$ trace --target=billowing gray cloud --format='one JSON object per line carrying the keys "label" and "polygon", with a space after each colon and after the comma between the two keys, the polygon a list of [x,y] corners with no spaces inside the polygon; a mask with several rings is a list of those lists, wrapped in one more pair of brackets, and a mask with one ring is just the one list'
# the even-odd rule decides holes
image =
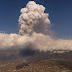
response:
{"label": "billowing gray cloud", "polygon": [[19,34],[10,34],[0,33],[0,49],[13,48],[13,49],[16,48],[24,48],[29,44],[31,43],[33,46],[33,48],[31,49],[42,51],[49,51],[58,50],[62,50],[71,51],[72,49],[72,40],[56,39],[55,39],[50,36],[48,28],[50,24],[50,21],[48,17],[49,15],[48,13],[44,13],[45,7],[42,5],[37,4],[33,1],[31,1],[27,3],[26,7],[21,9],[21,15],[19,17],[19,21],[18,19],[19,23],[19,26],[18,24],[19,30]]}

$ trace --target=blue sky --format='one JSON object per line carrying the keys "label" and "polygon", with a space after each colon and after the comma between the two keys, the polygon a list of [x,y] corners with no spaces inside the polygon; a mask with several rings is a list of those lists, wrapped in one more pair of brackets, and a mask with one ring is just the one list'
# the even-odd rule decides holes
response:
{"label": "blue sky", "polygon": [[[49,13],[49,18],[51,22],[52,28],[51,26],[51,30],[55,33],[57,38],[72,38],[72,0],[34,0],[35,2],[39,4],[44,5],[46,9],[45,12],[48,13]],[[29,0],[0,0],[0,32],[3,31],[1,32],[10,33],[17,33],[18,31],[18,21],[20,13],[20,9],[23,7],[25,7]]]}

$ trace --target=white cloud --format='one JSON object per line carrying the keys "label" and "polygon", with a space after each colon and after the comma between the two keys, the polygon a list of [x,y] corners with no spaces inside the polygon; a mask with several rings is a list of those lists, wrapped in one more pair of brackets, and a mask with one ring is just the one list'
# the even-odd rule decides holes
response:
{"label": "white cloud", "polygon": [[[33,45],[34,45],[34,49],[36,50],[45,51],[62,50],[67,50],[67,51],[71,50],[72,52],[72,40],[57,39],[52,38],[49,34],[47,35],[43,34],[50,31],[47,30],[47,26],[50,24],[50,20],[48,18],[49,15],[46,13],[44,13],[45,7],[44,7],[41,5],[37,4],[33,1],[30,1],[26,6],[26,7],[21,9],[21,14],[19,18],[19,34],[8,34],[0,33],[0,49],[13,48],[13,49],[16,48],[26,48],[24,47],[30,43]],[[1,30],[0,32],[2,32]]]}

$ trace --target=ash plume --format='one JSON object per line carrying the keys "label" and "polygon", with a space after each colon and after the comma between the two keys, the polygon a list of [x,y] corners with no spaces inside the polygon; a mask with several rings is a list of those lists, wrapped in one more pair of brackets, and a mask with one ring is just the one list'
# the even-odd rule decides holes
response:
{"label": "ash plume", "polygon": [[68,51],[72,51],[72,40],[56,39],[55,39],[51,37],[49,29],[48,30],[50,23],[50,21],[48,17],[49,15],[48,13],[44,13],[45,7],[42,5],[37,4],[33,1],[29,1],[26,6],[26,7],[21,9],[21,15],[19,17],[18,23],[19,22],[18,26],[19,30],[18,34],[10,34],[0,33],[0,49],[6,49],[11,48],[13,49],[18,48],[25,49],[27,45],[31,44],[32,47],[28,47],[33,50],[46,51],[44,52],[48,51],[52,51],[59,50],[57,51],[61,50]]}
{"label": "ash plume", "polygon": [[48,32],[48,28],[47,30],[49,23],[50,25],[50,20],[48,18],[49,14],[48,13],[44,13],[45,7],[42,5],[37,4],[33,1],[32,1],[28,2],[28,3],[25,8],[22,8],[21,10],[21,14],[19,18],[19,34],[22,35],[26,34],[30,35],[35,32],[38,33],[43,33],[44,34]]}

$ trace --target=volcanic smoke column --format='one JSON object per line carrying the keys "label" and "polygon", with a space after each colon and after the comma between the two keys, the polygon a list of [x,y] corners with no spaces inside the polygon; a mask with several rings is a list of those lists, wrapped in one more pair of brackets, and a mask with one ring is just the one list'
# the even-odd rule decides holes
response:
{"label": "volcanic smoke column", "polygon": [[42,5],[37,4],[33,1],[29,1],[26,6],[26,7],[21,9],[21,14],[19,18],[19,34],[22,35],[26,34],[31,35],[35,32],[36,33],[44,33],[42,34],[48,33],[48,28],[47,30],[48,26],[49,24],[50,26],[50,20],[48,18],[49,14],[45,13],[44,14],[45,7]]}

